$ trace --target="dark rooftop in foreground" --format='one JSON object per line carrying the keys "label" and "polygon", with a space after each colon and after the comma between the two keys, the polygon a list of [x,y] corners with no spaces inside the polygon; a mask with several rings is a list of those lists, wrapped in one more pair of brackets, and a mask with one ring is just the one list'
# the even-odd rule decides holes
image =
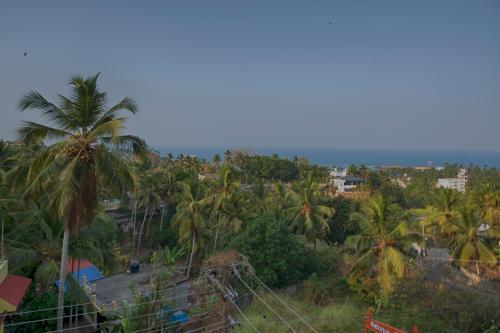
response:
{"label": "dark rooftop in foreground", "polygon": [[[113,275],[97,280],[92,283],[95,287],[95,295],[98,301],[110,305],[112,301],[116,301],[118,304],[124,301],[130,301],[133,295],[133,289],[137,293],[146,295],[150,294],[152,290],[151,283],[151,279],[153,268],[151,265],[143,265],[138,273],[132,273],[126,272]],[[169,298],[176,297],[176,305],[180,307],[187,305],[188,301],[188,295],[190,287],[189,282],[186,281],[184,274],[176,271],[171,279],[171,287],[161,293],[163,297]]]}

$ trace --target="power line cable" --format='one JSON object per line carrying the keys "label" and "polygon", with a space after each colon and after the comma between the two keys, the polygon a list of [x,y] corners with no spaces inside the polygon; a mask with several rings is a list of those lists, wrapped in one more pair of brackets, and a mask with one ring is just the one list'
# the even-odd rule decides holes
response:
{"label": "power line cable", "polygon": [[252,274],[252,277],[255,279],[269,292],[277,299],[292,313],[311,330],[316,333],[320,333],[314,328],[304,319],[295,311],[273,291],[259,278],[258,278],[256,274]]}
{"label": "power line cable", "polygon": [[[46,311],[57,310],[57,306],[52,308],[47,308],[39,309],[35,310],[21,311],[10,313],[5,314],[5,316],[23,315],[24,314]],[[178,285],[180,286],[171,287],[163,289],[158,290],[157,292],[163,292],[184,288],[185,286]],[[73,306],[79,306],[90,305],[94,303],[92,302],[88,302],[86,303],[82,303],[71,305],[67,305],[62,308],[67,308]],[[122,300],[133,297],[133,296],[128,297],[124,296],[124,297],[114,299],[113,301]],[[194,279],[196,280],[194,281],[198,280],[200,279]]]}
{"label": "power line cable", "polygon": [[244,284],[246,288],[252,292],[265,306],[283,322],[292,332],[297,333],[297,331],[283,318],[280,315],[259,295],[242,279],[238,271],[233,267],[233,273],[234,271],[236,277]]}
{"label": "power line cable", "polygon": [[[135,307],[148,304],[163,302],[167,302],[167,301],[179,298],[197,294],[198,293],[190,293],[188,294],[178,295],[174,297],[165,298],[154,301],[155,302],[151,301],[140,303],[134,304],[130,304],[130,306]],[[47,318],[35,320],[16,323],[13,323],[4,325],[4,327],[13,326],[25,325],[26,324],[38,322],[58,319],[57,315],[56,317]],[[87,314],[87,315],[99,313],[98,312],[97,310],[92,312],[86,312],[79,315],[83,315]],[[73,317],[71,316],[63,316],[63,318]]]}
{"label": "power line cable", "polygon": [[224,288],[220,285],[220,283],[217,279],[213,278],[212,281],[217,284],[219,288],[224,294],[225,298],[229,300],[237,310],[252,328],[255,332],[260,333],[260,332],[256,327],[244,313],[232,298],[224,292]]}
{"label": "power line cable", "polygon": [[[144,315],[133,316],[126,319],[134,319],[147,317],[159,314],[162,310],[148,314]],[[172,309],[168,310],[170,311],[183,310],[191,309],[190,308],[201,305],[201,302],[197,304],[191,305],[187,307],[180,307]],[[92,325],[87,325],[76,327],[64,329],[62,331],[67,331],[84,328],[97,326],[95,325],[97,324],[90,324]],[[44,333],[56,333],[61,332],[57,330],[53,331],[48,331]]]}

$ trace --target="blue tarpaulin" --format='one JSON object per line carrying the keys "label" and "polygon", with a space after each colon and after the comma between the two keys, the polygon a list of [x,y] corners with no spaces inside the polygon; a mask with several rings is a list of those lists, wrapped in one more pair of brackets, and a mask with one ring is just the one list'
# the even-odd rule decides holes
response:
{"label": "blue tarpaulin", "polygon": [[[96,266],[93,265],[85,268],[81,268],[79,272],[77,271],[71,272],[71,274],[75,280],[79,280],[79,284],[83,286],[83,278],[85,275],[87,282],[91,282],[102,278],[103,276],[102,274]],[[59,288],[59,281],[58,279],[55,283],[58,288]],[[66,285],[65,290],[68,289]]]}
{"label": "blue tarpaulin", "polygon": [[102,278],[103,276],[102,274],[96,266],[91,266],[89,267],[80,269],[80,271],[70,273],[74,276],[75,281],[78,280],[81,286],[83,283],[83,276],[85,276],[88,283]]}
{"label": "blue tarpaulin", "polygon": [[176,311],[172,316],[170,322],[174,322],[177,324],[182,324],[188,321],[189,318],[185,311]]}

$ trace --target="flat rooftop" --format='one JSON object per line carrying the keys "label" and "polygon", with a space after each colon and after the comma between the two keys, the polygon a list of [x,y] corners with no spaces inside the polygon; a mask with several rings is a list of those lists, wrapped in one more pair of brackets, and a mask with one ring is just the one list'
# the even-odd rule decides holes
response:
{"label": "flat rooftop", "polygon": [[[151,265],[143,265],[138,273],[132,273],[126,272],[113,275],[96,280],[91,284],[95,285],[95,296],[101,303],[110,304],[113,300],[119,304],[125,301],[130,301],[133,295],[133,289],[137,293],[147,295],[152,292],[151,279],[153,268]],[[190,288],[190,284],[186,280],[184,275],[179,272],[175,272],[170,281],[168,289],[161,293],[162,297],[167,298],[175,298],[175,306],[180,307],[188,304],[188,295]]]}

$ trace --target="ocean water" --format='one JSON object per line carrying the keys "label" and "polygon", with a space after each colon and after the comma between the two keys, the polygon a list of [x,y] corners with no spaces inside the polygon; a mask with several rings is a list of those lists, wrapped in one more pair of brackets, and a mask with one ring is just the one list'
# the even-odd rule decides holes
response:
{"label": "ocean water", "polygon": [[[452,164],[456,163],[465,166],[474,165],[500,168],[500,151],[462,151],[408,150],[380,150],[358,149],[316,149],[312,148],[308,149],[302,148],[295,149],[291,148],[250,148],[249,150],[261,155],[271,155],[275,153],[282,157],[286,157],[293,158],[293,156],[304,157],[313,163],[325,166],[336,166],[343,167],[353,164],[364,164],[372,167],[384,165],[419,166],[424,166],[430,163],[434,166],[441,166],[447,163]],[[211,160],[215,154],[219,154],[222,158],[225,151],[229,149],[239,149],[228,147],[192,147],[170,146],[163,146],[159,147],[154,147],[163,157],[170,153],[177,157],[180,153],[185,154],[195,155],[200,158]]]}

